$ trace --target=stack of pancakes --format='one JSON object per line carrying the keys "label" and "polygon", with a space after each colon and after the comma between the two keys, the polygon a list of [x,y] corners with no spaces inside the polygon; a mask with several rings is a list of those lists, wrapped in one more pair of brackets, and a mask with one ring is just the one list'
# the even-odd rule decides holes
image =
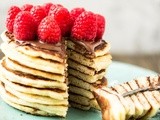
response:
{"label": "stack of pancakes", "polygon": [[99,107],[96,100],[95,99],[94,95],[92,93],[95,88],[105,86],[107,85],[107,82],[104,76],[107,68],[111,62],[111,56],[109,53],[110,45],[104,41],[102,40],[95,42],[88,42],[72,40],[68,40],[67,44],[68,64],[68,70],[69,90],[69,99],[71,106],[85,110],[89,110],[91,108],[99,109]]}
{"label": "stack of pancakes", "polygon": [[16,40],[13,35],[5,31],[2,35],[3,42],[1,48],[5,56],[1,61],[0,68],[0,87],[1,91],[0,94],[4,101],[10,105],[25,112],[38,115],[51,116],[60,116],[65,117],[68,109],[68,88],[66,76],[67,67],[66,58],[65,43],[62,39],[61,43],[58,43],[54,46],[45,45],[41,43],[35,43],[30,41],[28,42]]}

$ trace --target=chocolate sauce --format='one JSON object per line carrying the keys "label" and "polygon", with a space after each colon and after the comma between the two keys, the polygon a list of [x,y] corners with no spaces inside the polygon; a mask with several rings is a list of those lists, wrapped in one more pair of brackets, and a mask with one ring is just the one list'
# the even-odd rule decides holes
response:
{"label": "chocolate sauce", "polygon": [[[147,87],[143,86],[143,88],[139,88],[134,90],[129,91],[121,95],[124,97],[128,96],[141,92],[149,91],[160,90],[160,76],[158,79],[158,83],[156,82],[155,84],[154,82],[152,83],[149,76],[148,78],[147,76],[147,80],[149,84],[149,86]],[[140,87],[137,81],[138,80],[135,80],[136,84]]]}
{"label": "chocolate sauce", "polygon": [[153,86],[145,88],[140,88],[127,92],[121,95],[124,97],[126,97],[137,93],[142,92],[149,91],[160,90],[160,85],[158,86]]}
{"label": "chocolate sauce", "polygon": [[41,41],[37,40],[31,41],[25,41],[17,40],[14,36],[14,35],[6,31],[5,35],[6,33],[6,35],[10,40],[9,42],[15,41],[16,43],[17,44],[23,46],[30,46],[36,48],[40,50],[45,50],[50,53],[55,52],[56,52],[62,56],[60,57],[63,57],[64,59],[65,55],[65,43],[64,43],[65,41],[63,40],[60,42],[53,44],[45,43]]}
{"label": "chocolate sauce", "polygon": [[[107,86],[108,82],[107,84],[107,80],[104,76],[102,79],[97,81],[97,83],[93,83],[92,85],[97,88],[101,88],[105,86]],[[99,83],[98,84],[98,82],[99,82]]]}
{"label": "chocolate sauce", "polygon": [[82,41],[76,40],[72,38],[71,40],[76,44],[75,48],[79,47],[77,46],[79,45],[83,47],[87,50],[86,53],[90,54],[95,56],[95,49],[99,46],[107,42],[103,41],[105,40],[91,41]]}

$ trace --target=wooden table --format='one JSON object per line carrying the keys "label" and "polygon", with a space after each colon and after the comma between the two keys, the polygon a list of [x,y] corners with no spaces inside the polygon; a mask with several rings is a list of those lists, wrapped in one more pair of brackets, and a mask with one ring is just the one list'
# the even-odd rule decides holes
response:
{"label": "wooden table", "polygon": [[153,55],[132,55],[134,56],[130,55],[111,55],[113,56],[113,60],[119,61],[132,64],[140,66],[145,68],[150,69],[158,73],[160,73],[160,54],[155,54]]}

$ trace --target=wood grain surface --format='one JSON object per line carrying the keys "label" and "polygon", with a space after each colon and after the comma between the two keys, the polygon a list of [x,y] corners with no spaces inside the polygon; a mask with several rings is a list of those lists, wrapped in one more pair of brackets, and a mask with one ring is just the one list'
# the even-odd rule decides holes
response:
{"label": "wood grain surface", "polygon": [[113,60],[119,61],[132,64],[137,65],[141,67],[143,67],[154,71],[158,73],[160,73],[160,54],[155,54],[153,55],[111,55],[113,56]]}

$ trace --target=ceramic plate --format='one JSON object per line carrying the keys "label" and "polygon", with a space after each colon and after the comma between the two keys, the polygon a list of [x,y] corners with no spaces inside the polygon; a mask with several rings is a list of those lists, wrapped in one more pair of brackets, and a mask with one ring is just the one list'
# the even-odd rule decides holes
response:
{"label": "ceramic plate", "polygon": [[[0,99],[0,120],[101,120],[101,113],[98,111],[91,110],[89,111],[84,111],[72,108],[69,109],[68,113],[66,118],[52,117],[47,117],[35,116],[28,114],[25,113],[15,109],[11,107],[6,104]],[[156,75],[156,73],[152,71],[148,70],[135,66],[127,64],[117,62],[113,62],[110,66],[106,75],[107,79],[108,77],[109,85],[111,85],[116,84],[131,80],[136,77],[143,76]],[[155,116],[157,117],[152,118],[152,120],[160,120],[160,115]]]}

